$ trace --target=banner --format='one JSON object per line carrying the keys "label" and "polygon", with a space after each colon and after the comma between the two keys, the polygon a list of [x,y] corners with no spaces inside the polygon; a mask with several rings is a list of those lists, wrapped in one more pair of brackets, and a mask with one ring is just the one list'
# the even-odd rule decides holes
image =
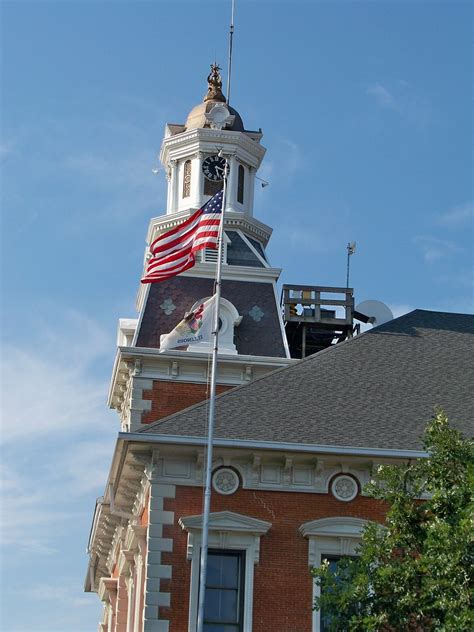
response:
{"label": "banner", "polygon": [[185,316],[171,332],[160,337],[160,351],[193,345],[197,343],[210,343],[214,312],[215,298],[214,296],[197,306],[192,312],[185,314]]}

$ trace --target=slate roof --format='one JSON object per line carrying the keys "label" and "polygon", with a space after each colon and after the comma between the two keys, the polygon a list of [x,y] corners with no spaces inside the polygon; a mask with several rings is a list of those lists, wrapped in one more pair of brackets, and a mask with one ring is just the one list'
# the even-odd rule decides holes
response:
{"label": "slate roof", "polygon": [[[230,301],[243,318],[239,326],[235,328],[234,341],[239,354],[282,358],[286,357],[282,330],[279,318],[279,308],[275,296],[273,282],[264,282],[242,281],[224,278],[222,282],[222,297]],[[139,326],[136,347],[159,348],[161,334],[169,333],[183,317],[196,301],[213,294],[214,280],[195,277],[177,276],[162,282],[151,284],[142,320]],[[261,312],[261,319],[256,321],[251,314],[256,305]],[[162,309],[168,299],[174,306],[173,311]]]}
{"label": "slate roof", "polygon": [[[474,391],[472,380],[474,365],[474,316],[469,315],[416,310],[347,341],[221,395],[217,398],[215,434],[217,438],[383,449],[422,450],[420,437],[436,406],[442,406],[452,423],[467,435],[473,435]],[[139,432],[205,438],[207,405],[203,402],[143,428]]]}

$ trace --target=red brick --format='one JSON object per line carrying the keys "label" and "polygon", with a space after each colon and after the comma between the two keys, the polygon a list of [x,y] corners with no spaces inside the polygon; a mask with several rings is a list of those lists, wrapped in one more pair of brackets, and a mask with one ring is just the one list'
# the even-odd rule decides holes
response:
{"label": "red brick", "polygon": [[[143,392],[143,400],[152,400],[152,406],[151,410],[144,413],[142,419],[142,423],[151,423],[202,401],[208,399],[208,385],[201,383],[190,383],[165,381],[155,380],[152,389]],[[217,385],[216,392],[219,394],[234,387],[228,385]]]}

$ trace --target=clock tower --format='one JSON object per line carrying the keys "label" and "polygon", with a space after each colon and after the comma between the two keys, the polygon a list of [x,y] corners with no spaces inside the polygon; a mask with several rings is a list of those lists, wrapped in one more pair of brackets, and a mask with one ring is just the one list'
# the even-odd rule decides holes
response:
{"label": "clock tower", "polygon": [[[273,229],[253,217],[255,176],[266,150],[260,143],[263,132],[247,130],[239,113],[225,101],[219,67],[213,63],[208,79],[208,89],[203,101],[191,110],[184,124],[167,123],[159,157],[169,179],[166,212],[150,221],[145,252],[144,268],[149,256],[149,246],[158,236],[182,223],[223,187],[225,159],[229,166],[226,193],[219,346],[218,381],[220,391],[244,383],[291,362],[276,290],[280,270],[271,266],[265,251]],[[108,403],[120,413],[122,430],[132,431],[206,398],[209,369],[209,343],[192,344],[186,349],[160,351],[160,340],[199,302],[213,295],[218,251],[209,249],[198,252],[196,265],[180,275],[159,283],[141,285],[137,299],[138,319],[121,320],[119,326],[118,351]]]}

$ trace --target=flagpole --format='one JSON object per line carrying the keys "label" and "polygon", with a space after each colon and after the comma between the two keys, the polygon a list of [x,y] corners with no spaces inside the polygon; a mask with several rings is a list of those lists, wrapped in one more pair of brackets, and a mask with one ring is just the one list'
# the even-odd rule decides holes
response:
{"label": "flagpole", "polygon": [[217,266],[213,333],[214,339],[212,354],[211,376],[209,400],[208,425],[207,454],[202,535],[200,562],[200,576],[198,609],[197,632],[203,632],[204,620],[204,612],[205,590],[207,571],[210,509],[211,495],[211,485],[213,450],[213,441],[215,412],[218,342],[218,337],[220,320],[219,316],[220,310],[221,284],[224,232],[224,215],[226,203],[226,195],[228,164],[226,159],[224,173],[222,207],[218,241],[219,245]]}
{"label": "flagpole", "polygon": [[235,0],[232,0],[231,9],[231,20],[229,30],[229,37],[228,60],[227,88],[227,104],[230,105],[230,93],[231,83],[232,61],[233,38],[234,30],[234,22],[235,4]]}

